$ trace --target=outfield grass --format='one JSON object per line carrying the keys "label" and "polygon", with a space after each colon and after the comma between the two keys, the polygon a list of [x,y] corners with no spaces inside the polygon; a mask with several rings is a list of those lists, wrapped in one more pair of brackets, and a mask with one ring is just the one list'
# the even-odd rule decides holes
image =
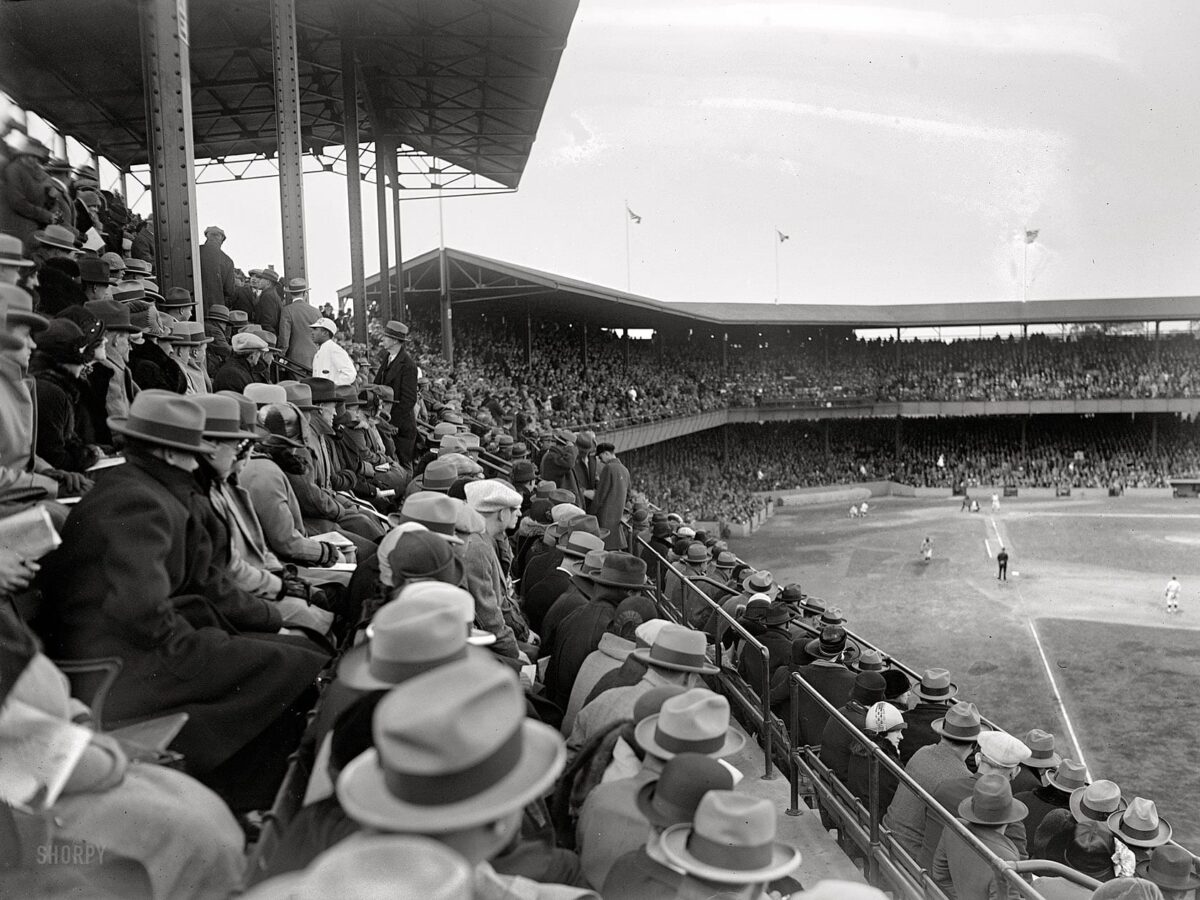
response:
{"label": "outfield grass", "polygon": [[[1200,723],[1192,697],[1200,669],[1200,559],[1192,535],[1200,534],[1200,506],[1176,500],[1008,501],[997,515],[960,513],[954,501],[884,499],[872,502],[872,515],[864,522],[849,520],[841,509],[785,507],[753,537],[733,543],[733,549],[746,559],[773,572],[779,582],[799,581],[807,592],[842,606],[850,627],[917,669],[938,666],[949,668],[963,698],[975,701],[986,715],[1017,735],[1036,726],[1056,733],[1062,753],[1074,754],[1029,626],[1036,621],[1085,758],[1097,777],[1107,776],[1156,801],[1185,844],[1200,849],[1200,774],[1184,774],[1200,741]],[[1184,614],[1167,619],[1160,598],[1163,583],[1173,573],[1184,583]],[[1011,553],[1009,583],[997,583],[993,556],[1002,541]],[[933,540],[934,558],[927,566],[917,558],[925,534]]]}

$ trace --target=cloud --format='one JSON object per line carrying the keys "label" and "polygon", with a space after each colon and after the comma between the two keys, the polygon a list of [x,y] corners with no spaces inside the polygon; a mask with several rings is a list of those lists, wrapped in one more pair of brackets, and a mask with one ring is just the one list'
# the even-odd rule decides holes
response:
{"label": "cloud", "polygon": [[581,10],[580,18],[587,23],[637,29],[665,28],[720,31],[739,30],[788,31],[918,41],[955,47],[975,52],[1091,57],[1119,64],[1122,58],[1114,24],[1104,16],[1047,14],[982,17],[952,15],[936,11],[843,3],[731,3],[706,6],[690,0],[680,4],[641,5],[634,8],[601,8]]}
{"label": "cloud", "polygon": [[563,143],[555,149],[550,162],[559,165],[576,165],[592,161],[606,152],[610,145],[600,134],[598,130],[579,112],[575,112],[570,115],[571,129],[563,133]]}
{"label": "cloud", "polygon": [[1066,143],[1061,135],[1022,128],[1005,128],[976,123],[910,116],[826,106],[782,99],[743,97],[708,97],[698,102],[702,108],[775,113],[812,117],[866,126],[893,129],[916,135],[958,141],[963,139],[1059,149]]}

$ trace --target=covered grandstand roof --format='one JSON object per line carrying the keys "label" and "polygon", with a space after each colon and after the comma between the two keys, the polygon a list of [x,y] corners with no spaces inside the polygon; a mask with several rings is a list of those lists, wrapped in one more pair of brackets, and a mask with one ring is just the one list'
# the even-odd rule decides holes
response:
{"label": "covered grandstand roof", "polygon": [[[371,112],[360,124],[361,143],[384,136],[509,187],[517,187],[529,156],[577,7],[577,0],[544,3],[521,0],[440,0],[436,3],[398,3],[387,0],[296,0],[302,141],[305,153],[343,143],[341,49],[343,29],[352,31],[358,59],[362,108]],[[138,7],[127,0],[55,0],[51,2],[0,2],[0,87],[20,104],[123,167],[148,163]],[[189,27],[195,155],[199,159],[277,152],[269,0],[208,0],[192,6]]]}
{"label": "covered grandstand roof", "polygon": [[[734,328],[803,326],[834,326],[860,328],[935,327],[1145,321],[1180,321],[1200,318],[1200,296],[1070,299],[1058,300],[869,305],[666,302],[447,247],[447,263],[453,305],[482,305],[499,314],[552,313],[590,321],[605,327],[653,328],[715,326]],[[404,263],[406,297],[414,300],[439,294],[439,250],[430,251]],[[368,294],[378,290],[379,276],[367,278]],[[338,291],[339,297],[348,297],[352,289],[345,287]]]}

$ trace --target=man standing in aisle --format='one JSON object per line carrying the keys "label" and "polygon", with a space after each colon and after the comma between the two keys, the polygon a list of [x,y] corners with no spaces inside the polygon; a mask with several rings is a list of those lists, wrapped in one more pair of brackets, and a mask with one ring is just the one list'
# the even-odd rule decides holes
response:
{"label": "man standing in aisle", "polygon": [[311,330],[320,317],[317,311],[308,301],[309,290],[306,279],[299,276],[288,280],[286,302],[280,313],[280,329],[278,337],[278,351],[290,361],[302,366],[307,369],[312,369],[314,357],[317,347],[313,340]]}
{"label": "man standing in aisle", "polygon": [[1173,574],[1168,582],[1164,590],[1164,597],[1166,604],[1166,609],[1167,613],[1179,613],[1178,599],[1181,589],[1181,584]]}
{"label": "man standing in aisle", "polygon": [[997,556],[998,570],[997,580],[1007,581],[1007,570],[1009,555],[1005,547],[1002,546]]}
{"label": "man standing in aisle", "polygon": [[395,437],[396,455],[401,465],[411,467],[415,449],[416,431],[415,407],[418,390],[417,380],[418,376],[417,366],[406,348],[409,330],[407,325],[395,320],[386,322],[381,338],[383,349],[374,383],[391,387],[394,398],[389,410],[391,424],[398,431]]}
{"label": "man standing in aisle", "polygon": [[227,236],[221,227],[209,226],[204,233],[206,240],[199,249],[201,268],[203,299],[206,308],[215,305],[224,305],[228,306],[233,302],[236,285],[234,279],[234,262],[221,248]]}
{"label": "man standing in aisle", "polygon": [[310,328],[312,338],[317,347],[312,363],[312,375],[317,378],[326,378],[334,382],[335,386],[346,386],[354,384],[357,376],[357,371],[349,355],[334,339],[337,329],[336,324],[327,318],[317,318]]}

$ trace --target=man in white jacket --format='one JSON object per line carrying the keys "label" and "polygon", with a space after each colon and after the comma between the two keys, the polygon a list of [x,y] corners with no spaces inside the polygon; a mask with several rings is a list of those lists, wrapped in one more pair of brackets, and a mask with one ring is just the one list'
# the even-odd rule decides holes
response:
{"label": "man in white jacket", "polygon": [[354,385],[357,375],[357,370],[349,354],[333,339],[338,330],[336,324],[328,318],[322,317],[312,324],[311,329],[314,341],[318,346],[312,362],[313,377],[327,378],[339,386]]}

